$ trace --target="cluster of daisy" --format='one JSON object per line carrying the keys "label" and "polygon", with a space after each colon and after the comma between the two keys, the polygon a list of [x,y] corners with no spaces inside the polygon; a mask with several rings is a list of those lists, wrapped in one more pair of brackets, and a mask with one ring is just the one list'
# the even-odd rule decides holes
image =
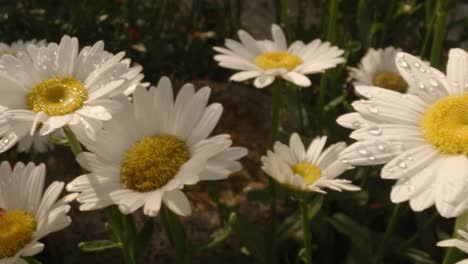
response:
{"label": "cluster of daisy", "polygon": [[[221,104],[209,102],[211,90],[208,86],[197,90],[190,84],[184,85],[175,96],[170,79],[163,77],[155,87],[143,82],[142,67],[133,65],[123,52],[115,54],[105,51],[103,41],[80,49],[77,38],[64,36],[58,44],[42,41],[18,42],[11,46],[0,46],[0,154],[17,146],[19,151],[46,152],[58,138],[71,146],[77,161],[87,172],[67,184],[55,181],[44,192],[45,166],[19,163],[12,168],[6,161],[0,165],[0,263],[25,263],[22,258],[40,253],[44,246],[38,240],[69,225],[72,220],[67,216],[72,200],[79,201],[81,210],[98,210],[115,204],[123,214],[130,214],[141,208],[146,216],[157,216],[164,206],[180,216],[191,215],[191,206],[182,188],[203,181],[220,180],[241,169],[240,159],[248,153],[245,148],[233,147],[229,134],[210,136],[224,111]],[[395,203],[409,201],[413,211],[420,211],[434,205],[443,217],[457,217],[468,210],[468,199],[465,193],[468,187],[468,53],[459,49],[450,50],[446,76],[414,56],[390,47],[382,50],[370,49],[357,68],[349,68],[350,76],[354,81],[356,94],[364,99],[352,103],[356,112],[343,115],[336,120],[341,126],[355,130],[349,137],[358,141],[350,146],[341,141],[326,148],[327,136],[317,137],[306,147],[297,132],[292,134],[288,146],[277,140],[262,159],[262,169],[288,191],[325,193],[325,189],[355,191],[361,190],[349,181],[337,177],[355,166],[385,164],[381,172],[381,178],[397,180],[389,197]],[[317,39],[307,44],[297,41],[288,46],[285,35],[279,26],[272,25],[272,40],[257,40],[243,30],[238,31],[240,42],[227,38],[225,47],[214,47],[219,54],[214,57],[220,66],[240,71],[229,78],[235,81],[253,80],[257,88],[267,87],[280,78],[301,87],[312,86],[307,75],[322,72],[344,62],[343,50]],[[450,240],[439,244],[467,249],[466,241]],[[59,199],[64,188],[72,193]],[[460,234],[466,239],[466,232]]]}
{"label": "cluster of daisy", "polygon": [[[323,187],[339,190],[359,190],[346,180],[334,179],[346,170],[356,166],[386,164],[381,171],[381,178],[397,180],[389,197],[395,204],[408,200],[413,211],[422,211],[434,204],[442,217],[458,217],[468,210],[468,131],[468,53],[460,49],[450,49],[446,75],[431,67],[427,62],[392,47],[381,49],[370,49],[362,59],[358,68],[349,67],[349,76],[354,84],[356,94],[363,98],[352,104],[356,111],[339,117],[336,121],[343,127],[355,130],[349,137],[358,141],[347,147],[345,143],[337,143],[322,152],[327,137],[313,139],[307,151],[297,134],[292,134],[289,146],[276,142],[272,151],[262,158],[264,171],[287,188],[321,192]],[[299,86],[311,86],[305,74],[320,72],[344,61],[342,57],[343,51],[319,40],[315,40],[306,45],[299,40],[287,47],[284,34],[278,26],[272,25],[273,40],[256,41],[244,31],[239,31],[240,43],[231,39],[226,40],[226,48],[215,48],[220,54],[215,57],[220,66],[241,71],[232,76],[230,80],[239,81],[255,78],[254,85],[259,89],[272,83],[276,77],[280,77]],[[467,241],[450,240],[440,243],[441,246],[457,246],[468,253]],[[467,239],[466,233],[461,231],[462,238]]]}
{"label": "cluster of daisy", "polygon": [[116,204],[123,214],[129,214],[142,207],[147,216],[156,216],[163,205],[179,215],[190,215],[191,209],[187,196],[182,192],[183,187],[203,181],[223,179],[242,168],[239,159],[246,155],[246,149],[232,146],[230,136],[225,134],[210,136],[221,116],[224,107],[217,103],[208,104],[211,90],[208,86],[197,90],[190,84],[184,85],[175,97],[170,79],[163,77],[156,87],[147,88],[142,82],[141,66],[132,66],[123,52],[115,54],[105,51],[103,41],[79,49],[77,38],[64,36],[59,43],[23,42],[6,50],[0,60],[0,152],[5,152],[17,144],[21,150],[45,151],[52,142],[49,137],[70,143],[76,138],[88,151],[82,153],[80,143],[72,148],[80,165],[88,171],[65,186],[72,193],[57,201],[65,184],[57,182],[51,184],[43,195],[45,166],[19,163],[12,169],[7,163],[2,163],[0,170],[0,263],[25,263],[22,258],[34,255],[42,251],[43,245],[37,241],[46,235],[66,227],[71,221],[67,214],[70,209],[69,203],[74,200],[82,203],[80,210],[94,210]]}

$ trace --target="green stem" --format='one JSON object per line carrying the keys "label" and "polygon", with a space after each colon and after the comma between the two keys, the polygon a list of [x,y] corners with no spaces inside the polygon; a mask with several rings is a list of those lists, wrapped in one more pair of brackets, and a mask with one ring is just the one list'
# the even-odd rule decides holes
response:
{"label": "green stem", "polygon": [[382,259],[384,256],[386,245],[390,237],[393,233],[395,229],[398,219],[400,213],[402,209],[402,204],[395,204],[394,208],[393,209],[391,217],[388,223],[382,240],[379,245],[374,263],[376,264],[380,264]]}
{"label": "green stem", "polygon": [[282,82],[278,80],[272,85],[271,112],[271,125],[270,130],[269,147],[272,148],[276,140],[277,140],[279,128],[281,101],[281,90]]}
{"label": "green stem", "polygon": [[437,67],[440,63],[445,33],[446,25],[447,14],[446,5],[446,0],[438,0],[437,2],[435,14],[436,18],[435,17],[434,33],[430,61],[432,66]]}
{"label": "green stem", "polygon": [[312,262],[312,252],[311,235],[310,224],[308,216],[308,211],[307,200],[305,199],[301,199],[300,202],[300,207],[302,224],[304,240],[304,243],[306,255],[306,264],[311,264]]}
{"label": "green stem", "polygon": [[284,32],[285,32],[286,38],[286,39],[290,39],[291,36],[290,36],[288,13],[288,0],[280,0],[280,6],[281,4],[280,10],[281,22],[280,22]]}
{"label": "green stem", "polygon": [[299,133],[303,134],[305,132],[303,110],[302,100],[301,89],[300,87],[295,87],[296,101],[297,110],[298,118],[298,123]]}
{"label": "green stem", "polygon": [[79,142],[76,137],[76,136],[70,128],[71,127],[65,126],[63,129],[65,136],[67,137],[69,146],[75,157],[76,157],[82,152],[82,148]]}
{"label": "green stem", "polygon": [[383,46],[387,37],[388,27],[391,26],[390,23],[393,13],[395,5],[396,0],[391,0],[385,16],[383,29],[380,41],[380,46]]}
{"label": "green stem", "polygon": [[[451,264],[455,263],[461,259],[463,258],[463,253],[462,255],[461,251],[454,247],[451,247],[447,249],[443,262],[443,264]],[[458,230],[461,229],[465,230],[468,223],[468,212],[465,213],[457,218],[454,226],[453,233],[453,237],[455,238],[459,238]]]}
{"label": "green stem", "polygon": [[337,29],[337,25],[338,5],[338,0],[329,0],[329,5],[328,14],[329,18],[328,18],[326,38],[329,41],[334,44],[336,44],[338,37],[337,39],[338,34]]}
{"label": "green stem", "polygon": [[[105,210],[110,224],[110,228],[114,239],[121,244],[120,248],[123,256],[125,264],[137,264],[134,243],[136,231],[135,226],[133,220],[130,216],[126,216],[120,213],[120,211],[115,207],[110,207]],[[76,158],[83,150],[76,136],[71,129],[67,125],[63,129],[65,135],[68,141],[68,144],[71,150]]]}
{"label": "green stem", "polygon": [[[338,4],[338,0],[329,0],[328,13],[328,18],[326,35],[326,39],[332,43],[336,45],[337,39],[337,26]],[[318,112],[324,114],[323,108],[325,103],[325,97],[327,86],[328,81],[327,74],[322,74],[320,82],[319,98],[318,105]]]}
{"label": "green stem", "polygon": [[[274,263],[275,248],[276,242],[276,214],[277,200],[276,183],[270,176],[269,181],[269,190],[271,198],[270,207],[270,214],[268,227],[265,236],[265,244],[267,252],[267,263]],[[276,80],[272,88],[271,116],[271,123],[269,145],[270,150],[276,141],[278,136],[279,126],[280,122],[281,102],[281,90],[282,82]]]}
{"label": "green stem", "polygon": [[178,216],[174,214],[171,210],[164,205],[161,205],[161,214],[165,229],[169,240],[175,249],[178,257],[181,264],[185,264],[189,263],[189,259],[190,257],[186,239],[185,231],[181,222]]}
{"label": "green stem", "polygon": [[[423,44],[420,53],[420,57],[423,58],[425,56],[429,42],[433,33],[433,27],[435,19],[436,16],[434,12],[427,11],[426,12],[426,16],[429,16],[430,13],[430,18],[428,24],[426,21],[426,35],[425,33]],[[430,8],[430,2],[434,1],[432,0],[426,0],[426,9],[430,9],[432,11]]]}
{"label": "green stem", "polygon": [[135,232],[133,220],[130,216],[126,216],[122,215],[116,206],[112,206],[105,209],[106,214],[110,225],[110,229],[112,233],[113,239],[120,244],[121,244],[120,248],[125,264],[137,264],[134,244],[135,236],[134,238]]}

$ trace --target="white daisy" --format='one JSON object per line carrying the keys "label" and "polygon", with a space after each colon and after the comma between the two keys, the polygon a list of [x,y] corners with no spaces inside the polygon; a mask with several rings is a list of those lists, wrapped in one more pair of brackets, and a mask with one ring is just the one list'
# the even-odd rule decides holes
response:
{"label": "white daisy", "polygon": [[231,147],[230,136],[226,134],[208,137],[218,122],[223,109],[218,102],[207,106],[211,90],[208,86],[196,92],[191,84],[183,85],[174,102],[172,86],[169,79],[164,77],[160,81],[157,88],[153,87],[148,91],[138,88],[133,95],[133,104],[127,102],[122,112],[104,124],[104,128],[97,136],[97,142],[88,141],[83,143],[90,152],[81,153],[76,160],[90,172],[73,180],[67,187],[69,191],[81,193],[77,199],[81,204],[80,210],[96,210],[116,203],[122,213],[129,214],[143,206],[145,215],[157,216],[163,201],[166,206],[179,215],[188,215],[192,212],[189,202],[182,190],[185,185],[191,185],[203,180],[214,180],[225,179],[230,174],[241,169],[241,165],[237,160],[246,155],[246,149],[238,147]]}
{"label": "white daisy", "polygon": [[19,163],[12,169],[7,162],[2,162],[0,166],[0,264],[24,264],[27,262],[20,258],[36,255],[43,250],[44,245],[38,241],[49,234],[60,230],[70,225],[71,221],[67,214],[70,209],[69,203],[76,198],[76,194],[72,194],[58,200],[64,186],[63,182],[53,182],[43,194],[45,175],[45,168],[44,163],[36,167],[32,162],[26,165]]}
{"label": "white daisy", "polygon": [[15,55],[19,52],[26,52],[27,46],[31,44],[41,47],[46,45],[46,41],[42,39],[43,40],[39,40],[34,39],[27,41],[19,40],[14,42],[9,45],[5,43],[0,43],[0,56],[4,55],[5,54]]}
{"label": "white daisy", "polygon": [[353,79],[353,84],[356,86],[361,85],[374,86],[384,88],[403,93],[409,92],[408,89],[411,89],[398,71],[395,61],[396,53],[402,50],[390,46],[383,49],[376,49],[370,48],[364,57],[362,58],[358,68],[348,67],[350,77]]}
{"label": "white daisy", "polygon": [[281,184],[288,188],[299,190],[326,193],[322,188],[329,188],[338,191],[346,190],[351,191],[356,191],[361,189],[351,184],[350,181],[343,179],[336,179],[340,174],[353,167],[338,160],[339,153],[346,148],[346,143],[342,142],[337,143],[323,150],[327,140],[327,136],[315,138],[306,150],[298,134],[294,133],[290,139],[289,147],[281,142],[275,142],[274,151],[268,151],[266,156],[262,156],[263,170]]}
{"label": "white daisy", "polygon": [[[462,230],[458,230],[458,234],[460,235],[461,239],[450,239],[438,242],[436,246],[445,247],[455,247],[462,251],[466,253],[468,253],[468,234],[467,232]],[[456,264],[468,264],[468,258],[467,258],[463,260],[455,263]]]}
{"label": "white daisy", "polygon": [[426,65],[420,59],[405,53],[397,53],[396,62],[399,72],[417,95],[398,93],[390,90],[365,86],[356,86],[357,91],[368,99],[354,102],[353,106],[357,112],[341,116],[337,121],[340,125],[356,130],[349,136],[359,141],[346,149],[340,158],[354,165],[365,165],[386,164],[381,171],[381,178],[398,180],[391,192],[391,200],[396,203],[409,200],[411,208],[416,211],[421,211],[435,204],[440,214],[445,217],[458,216],[468,208],[468,180],[468,89],[468,54],[459,48],[450,50],[446,76],[437,70]]}
{"label": "white daisy", "polygon": [[322,72],[327,69],[332,68],[345,61],[342,56],[344,51],[326,42],[317,39],[305,45],[302,41],[296,41],[288,47],[285,35],[280,27],[274,24],[272,28],[273,41],[268,40],[260,41],[255,40],[245,31],[239,29],[238,33],[241,43],[227,38],[225,44],[227,48],[217,47],[213,48],[220,53],[214,57],[221,67],[232,69],[241,71],[233,75],[230,79],[236,81],[244,81],[255,77],[254,85],[258,88],[263,88],[269,85],[274,81],[276,77],[280,77],[299,86],[306,87],[311,85],[310,80],[305,76],[309,74]]}
{"label": "white daisy", "polygon": [[123,52],[114,55],[103,50],[104,44],[101,40],[94,45],[85,47],[78,53],[78,39],[64,36],[59,44],[51,43],[44,47],[29,45],[26,52],[19,52],[16,56],[8,55],[2,56],[0,60],[0,105],[8,109],[0,114],[7,122],[0,124],[0,130],[2,138],[0,142],[0,153],[6,151],[29,133],[33,135],[35,131],[40,129],[40,135],[46,135],[62,127],[68,125],[80,140],[85,137],[94,138],[96,130],[100,128],[102,121],[111,119],[112,114],[118,110],[120,103],[110,98],[123,94],[127,89],[131,88],[140,77],[141,66],[130,68],[128,59],[123,59]]}

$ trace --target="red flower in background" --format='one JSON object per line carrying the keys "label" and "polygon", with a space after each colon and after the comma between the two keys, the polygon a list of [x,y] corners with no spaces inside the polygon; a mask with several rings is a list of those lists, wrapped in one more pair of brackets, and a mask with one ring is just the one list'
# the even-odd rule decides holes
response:
{"label": "red flower in background", "polygon": [[130,40],[133,40],[131,41],[136,42],[139,38],[138,32],[137,32],[135,28],[131,27],[128,27],[127,29],[129,36]]}

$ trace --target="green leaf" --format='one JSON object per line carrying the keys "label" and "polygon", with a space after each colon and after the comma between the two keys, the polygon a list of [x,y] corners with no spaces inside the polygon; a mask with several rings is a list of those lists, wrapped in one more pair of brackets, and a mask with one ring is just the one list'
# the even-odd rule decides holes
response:
{"label": "green leaf", "polygon": [[348,95],[348,92],[345,90],[343,90],[342,94],[339,96],[330,101],[324,108],[324,111],[327,112],[328,112],[334,109],[338,106],[345,102]]}
{"label": "green leaf", "polygon": [[416,249],[412,248],[405,252],[405,256],[409,259],[412,260],[412,263],[419,264],[436,264],[439,262],[434,261],[429,254],[423,251]]}
{"label": "green leaf", "polygon": [[199,251],[211,248],[218,245],[226,240],[233,232],[233,225],[236,220],[236,218],[235,213],[231,213],[231,214],[228,221],[225,226],[215,231],[215,232],[210,235],[210,239],[199,246],[198,245],[197,251]]}
{"label": "green leaf", "polygon": [[346,215],[341,213],[337,213],[327,220],[335,227],[338,232],[345,235],[350,238],[352,244],[354,244],[357,248],[363,252],[367,252],[371,256],[372,248],[372,233],[368,228],[357,223],[352,219]]}
{"label": "green leaf", "polygon": [[265,256],[266,258],[264,243],[263,238],[262,240],[263,235],[259,231],[258,227],[251,223],[243,216],[239,214],[233,213],[234,215],[230,216],[235,218],[233,226],[234,229],[239,238],[248,250],[248,251],[254,255],[260,263],[265,263]]}
{"label": "green leaf", "polygon": [[288,239],[288,238],[297,234],[302,230],[302,227],[299,213],[297,212],[290,216],[285,219],[278,227],[277,234],[277,238],[276,238],[278,242]]}
{"label": "green leaf", "polygon": [[373,23],[371,27],[370,34],[371,35],[370,38],[371,38],[376,34],[385,28],[385,24],[383,23]]}
{"label": "green leaf", "polygon": [[67,138],[62,138],[58,137],[53,134],[49,134],[49,139],[55,144],[64,146],[68,146],[69,144],[69,142]]}
{"label": "green leaf", "polygon": [[320,210],[323,204],[324,200],[324,195],[318,194],[317,194],[314,199],[310,202],[308,204],[308,216],[309,220],[313,219],[317,214]]}
{"label": "green leaf", "polygon": [[122,245],[120,243],[108,240],[97,240],[93,241],[79,242],[78,247],[84,252],[99,252],[104,251],[110,249],[118,248]]}

